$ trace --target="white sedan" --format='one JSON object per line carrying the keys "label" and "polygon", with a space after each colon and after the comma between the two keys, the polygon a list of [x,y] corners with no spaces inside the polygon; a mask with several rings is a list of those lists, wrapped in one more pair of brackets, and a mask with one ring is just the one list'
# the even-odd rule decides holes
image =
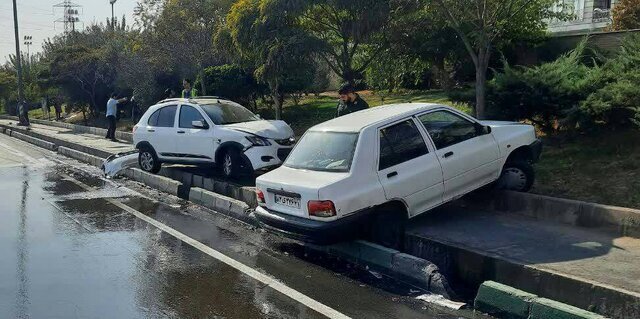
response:
{"label": "white sedan", "polygon": [[534,171],[532,165],[540,156],[542,144],[536,137],[533,126],[519,123],[479,121],[450,107],[434,104],[416,103],[380,106],[334,119],[311,128],[301,139],[283,165],[279,168],[259,177],[256,182],[259,205],[255,213],[256,218],[266,227],[303,240],[319,243],[332,243],[347,239],[362,233],[368,233],[375,241],[391,247],[399,247],[402,243],[405,221],[489,184],[497,182],[500,187],[525,192],[533,185]]}

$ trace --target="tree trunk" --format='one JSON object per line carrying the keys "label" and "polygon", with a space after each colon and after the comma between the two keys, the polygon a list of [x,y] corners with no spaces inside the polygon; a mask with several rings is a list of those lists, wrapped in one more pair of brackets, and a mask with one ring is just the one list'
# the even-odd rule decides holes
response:
{"label": "tree trunk", "polygon": [[276,92],[272,94],[272,97],[274,101],[275,107],[275,116],[276,120],[281,120],[282,118],[282,113],[283,99],[282,95]]}
{"label": "tree trunk", "polygon": [[200,73],[201,91],[201,96],[207,96],[205,75],[204,70],[205,69],[200,68]]}
{"label": "tree trunk", "polygon": [[479,51],[477,62],[475,66],[476,70],[476,81],[475,85],[476,93],[476,106],[475,111],[477,119],[485,119],[486,113],[486,75],[488,67],[489,57],[488,51]]}

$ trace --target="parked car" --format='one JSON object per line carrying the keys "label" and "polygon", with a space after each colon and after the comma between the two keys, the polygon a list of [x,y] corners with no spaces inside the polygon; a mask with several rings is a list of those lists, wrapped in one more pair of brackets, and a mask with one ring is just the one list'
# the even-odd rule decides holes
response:
{"label": "parked car", "polygon": [[161,163],[218,164],[222,169],[222,173],[228,177],[236,177],[244,173],[271,169],[280,165],[288,155],[295,143],[293,130],[283,121],[270,121],[264,120],[239,104],[225,99],[214,97],[200,97],[193,99],[171,99],[162,101],[148,109],[133,129],[133,141],[139,152],[139,165],[145,171],[156,173],[161,169]]}
{"label": "parked car", "polygon": [[256,183],[259,205],[254,216],[266,227],[306,241],[327,244],[343,240],[363,232],[379,243],[392,247],[401,245],[405,221],[489,184],[496,183],[503,188],[520,191],[529,191],[535,178],[532,164],[538,160],[542,145],[531,125],[509,122],[479,121],[450,107],[434,104],[410,103],[376,107],[334,119],[313,127],[304,135],[281,167],[257,178]]}

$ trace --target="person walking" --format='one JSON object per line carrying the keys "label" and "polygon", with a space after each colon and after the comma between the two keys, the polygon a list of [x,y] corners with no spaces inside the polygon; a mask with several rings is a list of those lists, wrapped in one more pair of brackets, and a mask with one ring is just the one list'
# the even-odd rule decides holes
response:
{"label": "person walking", "polygon": [[107,103],[106,115],[108,122],[108,128],[106,138],[115,142],[119,141],[115,138],[116,124],[117,106],[119,103],[123,103],[127,101],[127,97],[118,99],[118,93],[112,93],[110,98]]}
{"label": "person walking", "polygon": [[196,89],[192,87],[192,81],[189,79],[184,79],[183,81],[183,85],[182,98],[186,99],[193,98],[197,97],[197,91]]}
{"label": "person walking", "polygon": [[338,92],[339,96],[339,102],[337,108],[335,117],[338,117],[355,112],[367,109],[369,108],[369,104],[365,101],[356,93],[354,88],[349,84],[344,84]]}

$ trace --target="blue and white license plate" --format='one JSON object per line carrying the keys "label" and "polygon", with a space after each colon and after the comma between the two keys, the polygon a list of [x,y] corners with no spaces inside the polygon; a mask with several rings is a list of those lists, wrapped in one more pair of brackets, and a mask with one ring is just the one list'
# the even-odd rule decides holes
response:
{"label": "blue and white license plate", "polygon": [[275,195],[275,203],[281,205],[298,209],[300,209],[300,198],[289,197],[276,194]]}

